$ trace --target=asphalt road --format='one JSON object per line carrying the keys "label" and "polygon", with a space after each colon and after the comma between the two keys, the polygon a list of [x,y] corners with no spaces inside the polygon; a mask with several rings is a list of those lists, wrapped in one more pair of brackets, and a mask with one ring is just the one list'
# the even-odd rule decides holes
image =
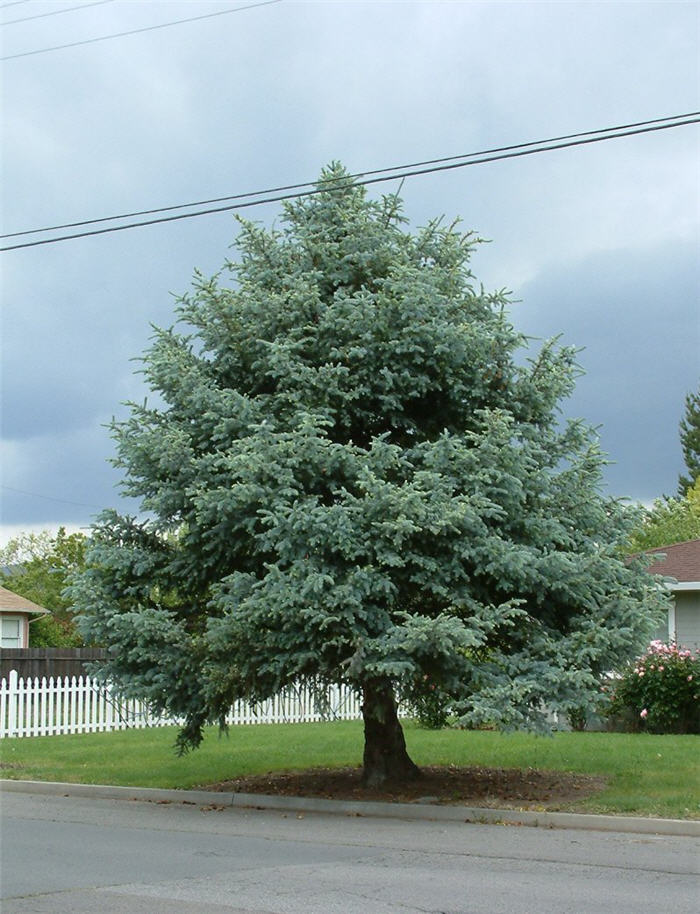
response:
{"label": "asphalt road", "polygon": [[2,913],[37,912],[56,914],[195,914],[408,914],[434,912],[445,914],[639,914],[672,911],[676,914],[696,914],[700,907],[697,876],[700,842],[695,838],[436,822],[418,822],[146,802],[8,793],[2,794],[1,841]]}

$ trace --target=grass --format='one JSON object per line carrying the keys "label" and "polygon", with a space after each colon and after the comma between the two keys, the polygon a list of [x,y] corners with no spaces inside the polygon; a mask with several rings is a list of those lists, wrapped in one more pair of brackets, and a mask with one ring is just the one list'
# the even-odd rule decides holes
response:
{"label": "grass", "polygon": [[[0,745],[1,775],[9,778],[186,789],[246,775],[324,767],[359,766],[362,752],[362,724],[357,720],[330,723],[238,726],[221,738],[215,729],[209,730],[200,749],[179,759],[173,751],[175,728],[118,731],[112,733],[6,739]],[[557,733],[548,738],[523,733],[505,734],[483,731],[426,731],[407,721],[404,726],[410,754],[417,764],[545,769],[599,775],[607,779],[607,787],[595,796],[556,808],[589,812],[680,818],[700,818],[700,737],[602,733]]]}

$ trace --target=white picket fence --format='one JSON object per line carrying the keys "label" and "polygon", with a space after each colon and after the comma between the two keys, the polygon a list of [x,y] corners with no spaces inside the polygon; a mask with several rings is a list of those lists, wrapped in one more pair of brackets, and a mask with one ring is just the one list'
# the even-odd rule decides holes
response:
{"label": "white picket fence", "polygon": [[[97,732],[179,724],[179,720],[154,717],[144,702],[131,699],[127,700],[116,697],[107,685],[89,677],[21,678],[13,671],[0,681],[0,738]],[[321,703],[307,687],[292,687],[257,706],[238,701],[231,709],[226,719],[229,725],[273,723],[310,722],[332,719],[355,719],[361,717],[360,699],[350,688],[341,686],[329,686]]]}

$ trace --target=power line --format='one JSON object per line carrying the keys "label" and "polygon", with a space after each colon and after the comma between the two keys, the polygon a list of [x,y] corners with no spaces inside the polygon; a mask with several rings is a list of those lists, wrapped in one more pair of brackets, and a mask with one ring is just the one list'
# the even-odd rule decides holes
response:
{"label": "power line", "polygon": [[[397,179],[433,173],[556,150],[595,143],[613,139],[664,130],[700,122],[700,116],[641,128],[611,132],[603,136],[596,136],[559,143],[551,143],[542,146],[462,161],[422,168],[411,168],[401,171],[395,170],[406,166],[396,166],[393,174],[354,181],[356,185],[365,186]],[[247,208],[254,206],[314,195],[325,192],[343,189],[352,178],[345,176],[334,185],[333,180],[323,182],[312,189],[262,198],[214,208],[185,213],[76,233],[2,247],[0,252],[26,248],[157,224],[182,220],[207,215]]]}
{"label": "power line", "polygon": [[59,502],[76,506],[101,509],[101,506],[89,503],[84,503],[46,495],[14,488],[3,484],[0,488],[7,491],[26,496]]}
{"label": "power line", "polygon": [[5,4],[0,5],[0,10],[13,6],[17,5],[21,5],[29,0],[13,0],[13,2],[3,3]]}
{"label": "power line", "polygon": [[5,61],[90,44],[97,42],[123,37],[201,20],[208,19],[233,13],[282,2],[282,0],[261,0],[259,2],[215,12],[140,28],[87,39],[58,46],[53,46],[1,57],[0,61]]}
{"label": "power line", "polygon": [[0,23],[0,27],[12,24],[16,24],[57,15],[70,12],[84,9],[92,6],[103,5],[107,3],[113,2],[113,0],[93,0],[93,2],[87,2],[75,7],[64,8],[13,20],[10,20]]}
{"label": "power line", "polygon": [[[365,178],[401,169],[421,167],[543,145],[582,137],[591,136],[674,121],[700,115],[700,111],[691,113],[664,117],[607,128],[603,128],[527,142],[427,160],[355,173],[347,176],[352,179]],[[50,226],[42,228],[2,234],[0,238],[10,238],[42,233],[147,215],[152,215],[187,208],[234,200],[240,200],[269,194],[314,187],[318,181],[312,181],[280,186],[252,192],[235,194],[174,205],[125,213]]]}

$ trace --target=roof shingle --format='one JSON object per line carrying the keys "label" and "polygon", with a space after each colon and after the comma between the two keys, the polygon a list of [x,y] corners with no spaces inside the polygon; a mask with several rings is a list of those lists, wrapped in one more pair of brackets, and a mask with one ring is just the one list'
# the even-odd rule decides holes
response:
{"label": "roof shingle", "polygon": [[679,582],[700,582],[700,538],[662,547],[646,550],[646,554],[651,555],[660,554],[666,556],[665,560],[661,557],[647,568],[650,573],[673,577]]}
{"label": "roof shingle", "polygon": [[0,611],[8,611],[43,614],[49,613],[49,610],[9,590],[4,587],[0,587]]}

